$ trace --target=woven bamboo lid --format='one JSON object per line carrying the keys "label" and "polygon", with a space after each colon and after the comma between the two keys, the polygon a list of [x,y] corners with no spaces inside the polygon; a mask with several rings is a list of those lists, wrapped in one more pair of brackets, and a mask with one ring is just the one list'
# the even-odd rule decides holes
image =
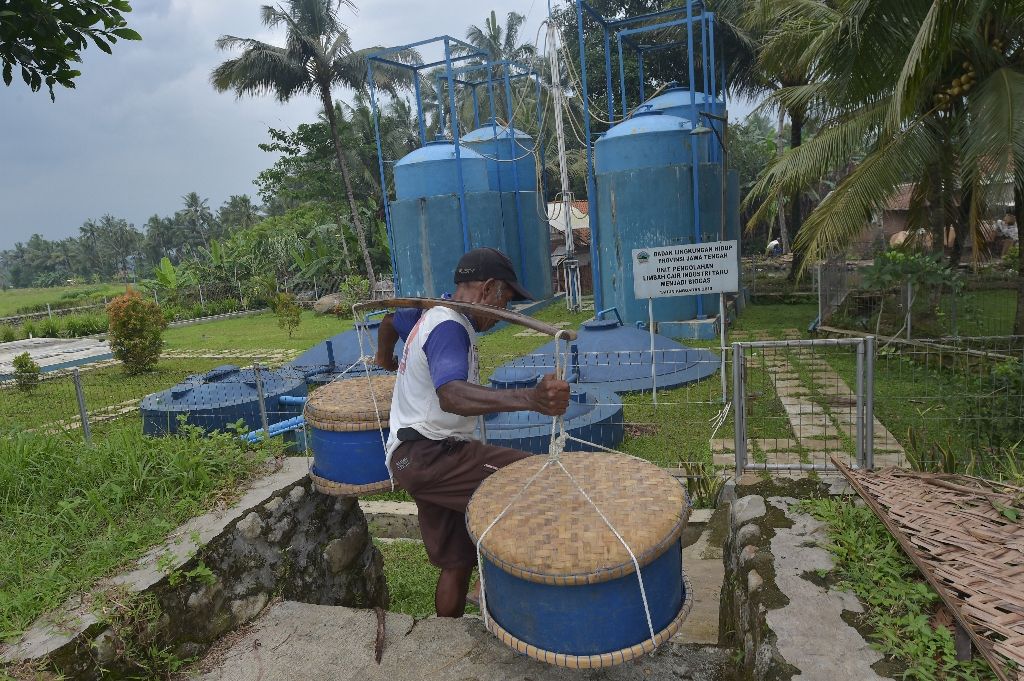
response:
{"label": "woven bamboo lid", "polygon": [[[483,481],[467,507],[467,527],[475,542],[519,493],[523,492],[501,518],[486,534],[480,548],[485,557],[504,571],[528,581],[550,584],[589,584],[611,580],[636,571],[628,552],[597,512],[596,505],[629,546],[641,567],[659,557],[680,535],[689,513],[682,485],[668,473],[648,462],[619,454],[564,453],[560,460],[564,470],[553,462],[522,492],[527,483],[549,459],[545,456],[532,456],[502,469]],[[589,503],[566,472],[571,474],[594,503]]]}
{"label": "woven bamboo lid", "polygon": [[312,427],[330,431],[355,431],[374,430],[387,426],[390,414],[390,408],[396,377],[392,375],[378,375],[333,382],[316,390],[308,400],[304,410],[305,421]]}

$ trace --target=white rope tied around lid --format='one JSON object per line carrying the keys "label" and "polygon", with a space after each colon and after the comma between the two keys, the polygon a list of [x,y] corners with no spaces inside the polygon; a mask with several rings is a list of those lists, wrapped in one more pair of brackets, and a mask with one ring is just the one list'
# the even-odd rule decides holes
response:
{"label": "white rope tied around lid", "polygon": [[[378,430],[383,448],[386,453],[387,449],[387,443],[384,435],[384,431],[377,399],[374,389],[368,362],[372,360],[364,351],[363,338],[363,334],[368,332],[365,324],[361,329],[356,317],[356,305],[353,305],[353,318],[358,342],[359,346],[360,356],[356,363],[362,363],[375,413],[378,426]],[[395,492],[395,482],[390,467],[386,466],[391,487],[391,491]],[[339,380],[340,375],[333,380]]]}
{"label": "white rope tied around lid", "polygon": [[[484,538],[496,525],[534,482],[549,466],[556,465],[562,470],[583,497],[594,509],[605,524],[624,548],[629,556],[637,576],[644,613],[652,645],[657,646],[656,633],[653,626],[649,603],[639,561],[628,543],[586,491],[576,478],[569,472],[560,459],[567,441],[570,440],[640,460],[639,458],[568,435],[565,430],[564,416],[555,416],[552,422],[552,435],[549,447],[548,459],[478,537],[476,544],[479,580],[480,584],[480,605],[482,617],[486,628],[489,616],[486,604],[486,591],[481,548]],[[569,351],[567,343],[564,361],[559,349],[559,342],[567,332],[562,329],[555,334],[555,375],[558,380],[564,380]]]}

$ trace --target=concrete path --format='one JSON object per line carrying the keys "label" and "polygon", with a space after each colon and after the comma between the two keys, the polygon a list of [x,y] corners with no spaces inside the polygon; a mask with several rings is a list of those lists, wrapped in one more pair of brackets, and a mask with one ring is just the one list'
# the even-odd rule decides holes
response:
{"label": "concrete path", "polygon": [[380,666],[373,661],[377,622],[374,611],[283,602],[272,607],[259,621],[214,651],[198,667],[203,681],[282,681],[291,679],[345,681],[545,681],[592,679],[615,681],[665,680],[706,681],[732,678],[729,671],[730,651],[712,647],[665,644],[652,655],[610,669],[581,671],[556,668],[514,653],[485,630],[480,620],[467,618],[457,620],[433,618],[417,621],[406,615],[387,613],[384,654]]}

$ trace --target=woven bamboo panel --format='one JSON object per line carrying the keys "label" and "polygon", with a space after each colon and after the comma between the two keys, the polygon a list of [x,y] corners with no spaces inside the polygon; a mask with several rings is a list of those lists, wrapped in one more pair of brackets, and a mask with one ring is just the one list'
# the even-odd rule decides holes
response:
{"label": "woven bamboo panel", "polygon": [[316,390],[306,403],[304,411],[305,420],[310,426],[323,430],[339,432],[373,430],[387,426],[390,414],[390,408],[396,377],[392,375],[378,375],[332,382]]}
{"label": "woven bamboo panel", "polygon": [[[874,473],[839,466],[844,474],[901,544],[960,621],[969,628],[972,639],[1000,678],[1024,680],[1024,674],[1007,670],[1007,662],[1024,669],[1024,504],[1024,490],[967,477],[913,473],[893,467]],[[996,507],[1015,509],[1022,518],[1014,522]]]}
{"label": "woven bamboo panel", "polygon": [[393,484],[391,480],[385,480],[377,482],[364,484],[355,484],[341,483],[323,478],[310,471],[309,476],[316,491],[327,495],[344,497],[370,495],[385,492],[395,491],[403,489],[397,483]]}
{"label": "woven bamboo panel", "polygon": [[[492,563],[512,575],[530,581],[549,584],[588,584],[606,581],[635,572],[629,553],[598,513],[598,507],[629,546],[641,566],[649,564],[677,540],[689,515],[683,488],[678,481],[657,466],[635,458],[617,454],[565,453],[560,457],[564,469],[552,463],[523,491],[529,481],[549,459],[540,455],[516,462],[487,478],[472,497],[467,510],[467,525],[474,542],[515,498],[511,507],[485,536],[480,550]],[[567,470],[592,500],[591,505],[566,473]]]}

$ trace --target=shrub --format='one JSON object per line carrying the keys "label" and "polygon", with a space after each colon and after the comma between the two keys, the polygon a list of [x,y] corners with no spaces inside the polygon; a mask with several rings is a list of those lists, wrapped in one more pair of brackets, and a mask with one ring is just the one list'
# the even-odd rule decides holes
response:
{"label": "shrub", "polygon": [[271,300],[271,308],[278,317],[278,323],[279,327],[287,331],[290,339],[301,322],[301,309],[297,303],[294,294],[284,292],[275,295]]}
{"label": "shrub", "polygon": [[17,332],[13,326],[4,324],[6,325],[0,325],[0,342],[10,342],[16,340],[17,336]]}
{"label": "shrub", "polygon": [[129,291],[110,302],[107,307],[107,314],[109,322],[110,344],[113,356],[122,362],[126,373],[130,375],[141,373],[155,365],[160,355],[162,330],[168,325],[159,304],[143,299],[139,292]]}
{"label": "shrub", "polygon": [[35,321],[29,320],[25,320],[22,324],[22,335],[24,338],[37,337],[40,335],[38,326]]}
{"label": "shrub", "polygon": [[369,301],[371,298],[371,291],[370,282],[364,277],[357,275],[353,275],[345,278],[340,287],[338,292],[340,299],[339,304],[335,307],[334,312],[338,317],[349,318],[352,316],[352,307],[356,304]]}
{"label": "shrub", "polygon": [[59,320],[56,318],[52,318],[48,317],[43,319],[38,326],[40,336],[48,338],[55,338],[60,336],[61,328]]}
{"label": "shrub", "polygon": [[36,387],[39,381],[40,369],[39,365],[32,359],[27,351],[16,356],[13,361],[14,373],[15,380],[18,388],[24,391],[30,391]]}
{"label": "shrub", "polygon": [[99,334],[105,332],[108,325],[107,320],[103,315],[85,314],[80,315],[70,315],[66,316],[61,319],[62,326],[61,333],[61,337],[72,338],[76,338],[84,336]]}

